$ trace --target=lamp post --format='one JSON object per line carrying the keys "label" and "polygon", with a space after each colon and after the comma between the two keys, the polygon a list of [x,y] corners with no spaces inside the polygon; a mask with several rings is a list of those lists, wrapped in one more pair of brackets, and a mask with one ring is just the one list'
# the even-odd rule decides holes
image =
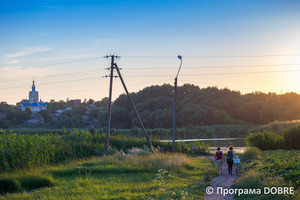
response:
{"label": "lamp post", "polygon": [[178,70],[177,74],[174,81],[174,97],[173,114],[173,121],[172,138],[172,152],[176,151],[175,150],[175,137],[176,121],[176,111],[177,95],[177,80],[182,64],[182,56],[180,55],[178,55],[178,59],[180,59],[180,66]]}

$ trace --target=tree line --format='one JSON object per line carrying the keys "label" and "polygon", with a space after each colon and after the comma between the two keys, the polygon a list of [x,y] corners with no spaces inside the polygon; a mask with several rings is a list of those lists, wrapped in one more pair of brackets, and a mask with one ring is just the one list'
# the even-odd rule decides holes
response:
{"label": "tree line", "polygon": [[[200,88],[191,84],[185,84],[178,88],[177,123],[177,127],[184,127],[192,125],[234,124],[258,124],[256,125],[266,124],[275,121],[295,120],[300,118],[300,95],[292,92],[279,95],[275,93],[269,93],[255,92],[246,94],[242,94],[238,91],[233,91],[226,88],[222,89],[215,87]],[[137,108],[146,127],[153,128],[161,127],[166,128],[172,127],[173,101],[173,86],[166,84],[159,86],[150,86],[136,93],[131,94]],[[118,97],[114,102],[112,108],[112,126],[118,128],[137,126],[137,119],[128,102],[127,96],[123,94]]]}
{"label": "tree line", "polygon": [[[241,92],[230,90],[226,88],[220,89],[216,87],[199,88],[198,86],[191,84],[185,84],[182,86],[178,87],[177,116],[177,127],[220,124],[255,124],[259,125],[277,121],[295,120],[300,118],[300,95],[292,92],[283,94],[255,92],[246,94],[241,94]],[[141,117],[146,128],[172,128],[173,102],[173,86],[165,83],[164,85],[147,87],[135,93],[131,93],[132,98]],[[105,127],[107,123],[107,110],[108,98],[105,98],[100,101],[95,101],[91,99],[84,101],[80,107],[64,113],[56,118],[51,117],[51,113],[58,109],[64,109],[72,105],[72,100],[64,101],[57,101],[51,100],[48,104],[48,110],[42,112],[43,117],[48,119],[49,122],[52,121],[52,126],[59,128],[65,124],[69,127],[73,127],[84,126],[80,116],[88,114],[89,120],[97,119],[97,127]],[[115,128],[125,128],[138,127],[138,121],[125,94],[121,94],[112,104],[112,118],[111,125]],[[6,114],[6,119],[12,122],[18,123],[23,120],[13,120],[7,117],[9,112],[16,112],[13,107],[3,102],[0,105],[0,113]],[[87,110],[88,105],[95,105],[94,108]]]}

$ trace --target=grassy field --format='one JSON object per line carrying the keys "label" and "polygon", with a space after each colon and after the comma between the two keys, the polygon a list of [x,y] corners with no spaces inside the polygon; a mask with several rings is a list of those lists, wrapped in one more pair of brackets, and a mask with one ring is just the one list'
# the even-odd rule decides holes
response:
{"label": "grassy field", "polygon": [[[205,189],[212,177],[217,174],[216,170],[212,161],[204,157],[189,157],[183,154],[171,154],[151,153],[137,148],[133,148],[126,154],[119,152],[113,155],[100,157],[96,157],[83,161],[74,161],[66,165],[61,165],[51,166],[27,170],[22,170],[13,174],[10,173],[2,174],[0,181],[4,179],[14,179],[23,186],[24,179],[27,179],[27,188],[32,188],[29,190],[21,186],[15,193],[6,193],[0,196],[0,199],[6,200],[25,199],[66,199],[70,200],[75,199],[155,199],[203,199]],[[30,177],[41,177],[48,178],[52,183],[47,187],[38,188],[30,187],[30,185],[34,185],[35,179]]]}
{"label": "grassy field", "polygon": [[234,187],[239,188],[254,188],[275,187],[294,187],[295,193],[294,195],[281,195],[277,194],[271,195],[272,194],[264,195],[247,195],[235,196],[236,199],[248,200],[253,199],[261,200],[266,199],[278,200],[293,199],[300,199],[299,188],[300,190],[300,150],[280,150],[264,151],[260,152],[258,149],[252,148],[244,153],[241,157],[243,163],[242,168],[242,174],[235,182]]}

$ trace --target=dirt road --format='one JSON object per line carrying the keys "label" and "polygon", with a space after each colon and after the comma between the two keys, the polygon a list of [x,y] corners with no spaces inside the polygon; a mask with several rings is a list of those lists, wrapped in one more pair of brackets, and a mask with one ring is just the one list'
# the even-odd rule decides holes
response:
{"label": "dirt road", "polygon": [[[206,200],[231,200],[233,199],[233,195],[227,194],[225,196],[219,192],[219,195],[217,192],[217,187],[221,187],[224,189],[230,189],[234,181],[237,177],[235,174],[235,172],[233,169],[233,175],[228,174],[228,167],[227,163],[224,163],[223,166],[223,175],[220,175],[214,178],[211,183],[211,187],[213,188],[213,193],[211,194],[207,194],[206,192],[205,199]],[[207,157],[213,160],[214,160],[214,156],[209,156]]]}

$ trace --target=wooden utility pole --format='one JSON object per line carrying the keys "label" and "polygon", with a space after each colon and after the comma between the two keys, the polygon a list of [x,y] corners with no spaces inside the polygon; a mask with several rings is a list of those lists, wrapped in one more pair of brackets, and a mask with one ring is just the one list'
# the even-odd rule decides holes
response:
{"label": "wooden utility pole", "polygon": [[111,55],[109,56],[105,56],[105,58],[111,58],[111,67],[109,68],[110,70],[110,79],[109,98],[108,110],[107,119],[107,131],[106,144],[105,155],[108,155],[109,143],[110,128],[111,122],[111,103],[112,93],[113,77],[114,79],[113,73],[114,69],[116,69],[128,98],[134,110],[139,122],[141,127],[143,131],[150,148],[152,147],[152,144],[147,134],[141,119],[133,101],[128,91],[125,83],[123,79],[119,69],[117,65],[114,60],[121,57],[115,55]]}
{"label": "wooden utility pole", "polygon": [[110,55],[110,56],[106,56],[104,57],[108,58],[110,57],[111,59],[110,76],[109,74],[110,80],[109,97],[108,107],[107,122],[107,131],[106,142],[105,155],[108,155],[109,143],[110,128],[111,122],[111,105],[112,91],[113,79],[114,65],[114,61],[115,57],[118,57],[114,55]]}

